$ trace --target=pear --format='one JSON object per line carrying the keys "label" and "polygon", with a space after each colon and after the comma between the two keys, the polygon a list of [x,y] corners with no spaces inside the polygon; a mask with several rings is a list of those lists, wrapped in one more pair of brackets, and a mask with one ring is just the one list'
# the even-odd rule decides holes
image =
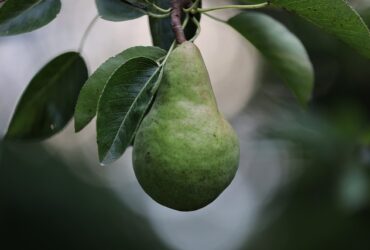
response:
{"label": "pear", "polygon": [[135,138],[133,152],[133,163],[135,174],[140,184],[146,193],[159,203],[170,208],[182,211],[190,211],[199,209],[214,201],[231,182],[235,175],[239,164],[239,142],[234,130],[219,111],[211,85],[208,73],[200,52],[192,42],[184,42],[173,51],[164,67],[163,77],[155,100],[151,109],[140,125]]}

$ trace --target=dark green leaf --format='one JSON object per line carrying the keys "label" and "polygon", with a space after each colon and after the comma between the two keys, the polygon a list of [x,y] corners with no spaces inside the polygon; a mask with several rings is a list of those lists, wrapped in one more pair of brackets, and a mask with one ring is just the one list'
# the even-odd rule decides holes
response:
{"label": "dark green leaf", "polygon": [[255,13],[241,13],[228,20],[228,24],[232,26],[255,46],[274,67],[283,78],[286,84],[293,92],[301,103],[304,104],[309,100],[313,88],[314,76],[312,65],[305,49],[300,41],[288,30],[281,24],[265,14]]}
{"label": "dark green leaf", "polygon": [[[175,38],[174,34],[172,30],[171,21],[170,17],[166,18],[155,18],[149,17],[150,28],[151,32],[152,39],[154,46],[157,46],[163,49],[168,50]],[[185,34],[187,39],[191,39],[195,35],[197,28],[193,22],[189,21],[189,23],[185,29]],[[166,0],[153,0],[154,3],[163,8],[170,8],[170,1]],[[195,17],[200,21],[200,16],[198,13]],[[201,7],[201,0],[200,5]]]}
{"label": "dark green leaf", "polygon": [[98,104],[97,123],[97,138],[100,161],[105,164],[113,162],[121,156],[130,144],[140,123],[154,96],[153,89],[160,77],[160,69],[156,62],[150,59],[141,57],[132,59],[128,61],[115,71],[109,80],[103,92]]}
{"label": "dark green leaf", "polygon": [[41,27],[47,24],[55,18],[59,12],[61,8],[61,4],[60,0],[7,0],[4,4],[0,9],[0,36],[13,35],[32,31]]}
{"label": "dark green leaf", "polygon": [[75,113],[75,130],[79,131],[82,129],[95,117],[99,98],[109,78],[114,71],[130,59],[138,57],[145,57],[153,60],[157,60],[162,57],[166,55],[165,51],[159,48],[155,47],[147,47],[139,46],[130,48],[122,52],[116,56],[109,59],[100,66],[92,75],[87,81],[81,90],[80,95],[78,99],[76,108]]}
{"label": "dark green leaf", "polygon": [[134,6],[141,8],[145,8],[150,4],[145,0],[123,0],[123,1],[128,3]]}
{"label": "dark green leaf", "polygon": [[88,76],[87,69],[84,61],[77,52],[68,52],[57,57],[50,62],[39,71],[31,81],[22,96],[17,106],[9,127],[6,137],[10,139],[43,139],[51,136],[63,129],[64,127],[72,117],[78,94],[83,84],[86,80]]}
{"label": "dark green leaf", "polygon": [[120,0],[96,0],[96,4],[98,11],[99,14],[103,19],[111,21],[124,21],[128,20],[135,19],[144,15],[145,13],[138,8],[134,7],[134,6],[127,2],[124,2]]}
{"label": "dark green leaf", "polygon": [[363,55],[370,58],[370,33],[368,28],[357,12],[349,6],[347,2],[343,0],[306,0],[302,1],[282,0],[271,0],[270,2],[279,7],[282,7],[305,18],[328,32],[336,36],[353,47]]}

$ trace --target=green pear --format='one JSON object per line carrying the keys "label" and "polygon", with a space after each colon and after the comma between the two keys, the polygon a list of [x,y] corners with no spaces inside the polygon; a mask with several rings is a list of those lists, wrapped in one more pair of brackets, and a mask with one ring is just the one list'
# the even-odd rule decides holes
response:
{"label": "green pear", "polygon": [[134,143],[133,156],[133,165],[136,176],[143,189],[157,202],[167,207],[182,211],[190,211],[199,209],[207,205],[217,198],[220,194],[231,182],[237,171],[239,160],[239,142],[234,130],[219,111],[211,85],[207,70],[199,50],[192,42],[185,42],[177,47],[170,55],[164,67],[163,78],[156,98],[150,111],[143,120],[137,132]]}

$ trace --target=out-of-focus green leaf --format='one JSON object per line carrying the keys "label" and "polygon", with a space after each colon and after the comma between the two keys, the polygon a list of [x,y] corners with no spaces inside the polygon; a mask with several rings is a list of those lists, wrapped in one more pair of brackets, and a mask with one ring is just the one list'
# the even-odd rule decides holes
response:
{"label": "out-of-focus green leaf", "polygon": [[[274,189],[269,201],[261,207],[253,229],[246,238],[245,245],[240,249],[253,250],[259,249],[288,250],[295,250],[299,249],[310,250],[343,249],[360,250],[369,248],[370,244],[368,233],[370,217],[370,173],[368,157],[369,149],[358,143],[357,138],[351,136],[337,126],[338,122],[334,120],[330,121],[309,113],[294,112],[290,114],[284,112],[277,116],[263,129],[270,132],[264,138],[284,152],[289,161],[283,163],[283,178],[280,186]],[[270,147],[260,148],[261,157],[267,155]],[[288,118],[291,114],[295,119]]]}
{"label": "out-of-focus green leaf", "polygon": [[105,87],[98,104],[97,123],[97,139],[100,161],[105,164],[113,162],[121,156],[132,141],[139,125],[152,101],[154,94],[153,89],[160,77],[160,68],[156,62],[147,58],[140,57],[134,58],[128,61],[116,70],[108,81]]}
{"label": "out-of-focus green leaf", "polygon": [[14,35],[18,34],[32,31],[41,27],[49,23],[56,17],[59,12],[61,8],[61,4],[60,0],[7,0],[4,4],[0,9],[0,36]]}
{"label": "out-of-focus green leaf", "polygon": [[301,16],[315,24],[326,31],[334,35],[354,48],[363,55],[370,58],[370,33],[368,28],[358,13],[344,0],[303,0],[299,1],[285,0],[271,0],[270,2],[274,5],[285,9],[300,16]]}
{"label": "out-of-focus green leaf", "polygon": [[116,22],[119,21],[124,21],[128,20],[135,19],[144,15],[145,13],[138,8],[135,7],[127,2],[126,2],[119,0],[96,0],[96,4],[98,11],[99,14],[103,19]]}
{"label": "out-of-focus green leaf", "polygon": [[38,249],[59,250],[80,249],[101,250],[136,249],[145,250],[156,249],[165,250],[170,249],[160,239],[155,231],[147,220],[133,211],[126,203],[119,198],[115,192],[91,171],[91,164],[73,154],[68,156],[72,161],[63,159],[53,152],[59,149],[50,149],[50,145],[44,146],[38,143],[16,143],[4,142],[0,140],[0,231],[1,249]]}
{"label": "out-of-focus green leaf", "polygon": [[141,57],[145,57],[156,61],[157,60],[166,55],[165,51],[159,48],[155,47],[148,47],[139,46],[135,47],[132,47],[109,59],[100,66],[91,76],[87,81],[81,90],[77,103],[75,113],[75,130],[79,131],[85,127],[96,115],[97,107],[100,96],[109,78],[114,71],[129,60],[133,58]]}
{"label": "out-of-focus green leaf", "polygon": [[281,24],[265,14],[255,13],[241,13],[231,18],[228,23],[253,44],[273,66],[280,74],[285,81],[286,85],[290,88],[301,103],[305,105],[310,98],[313,89],[314,75],[312,65],[305,49],[299,39]]}
{"label": "out-of-focus green leaf", "polygon": [[72,117],[74,109],[80,89],[88,76],[87,69],[84,60],[78,53],[72,52],[68,52],[55,58],[42,68],[33,78],[24,92],[17,106],[7,131],[6,138],[19,140],[26,139],[43,139],[51,136],[63,129],[64,127]]}
{"label": "out-of-focus green leaf", "polygon": [[[149,17],[149,21],[152,39],[154,45],[166,50],[168,50],[175,38],[174,34],[172,30],[171,21],[170,17],[166,18],[155,18]],[[187,39],[191,39],[195,35],[197,28],[195,24],[190,20],[185,30],[185,34]],[[170,1],[166,0],[153,0],[154,3],[163,8],[170,8]],[[196,17],[200,21],[200,14],[197,14]],[[201,0],[200,5],[201,7]]]}

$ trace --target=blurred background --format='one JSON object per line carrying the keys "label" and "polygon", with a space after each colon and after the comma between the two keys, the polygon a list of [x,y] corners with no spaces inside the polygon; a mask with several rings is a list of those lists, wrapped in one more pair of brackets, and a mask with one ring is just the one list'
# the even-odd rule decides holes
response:
{"label": "blurred background", "polygon": [[[315,68],[316,78],[314,95],[308,110],[302,110],[281,80],[250,44],[232,29],[205,16],[201,20],[202,32],[196,43],[200,47],[207,65],[220,109],[234,126],[240,139],[241,155],[239,170],[232,184],[209,206],[194,212],[178,212],[159,205],[144,193],[135,178],[132,168],[130,148],[115,164],[103,167],[98,164],[94,122],[81,132],[75,135],[72,123],[60,133],[43,143],[13,143],[0,141],[0,249],[154,249],[219,250],[249,249],[253,250],[326,249],[370,249],[370,129],[369,122],[370,98],[370,61],[309,23],[284,11],[269,10],[265,11],[282,22],[303,41]],[[0,38],[0,138],[4,135],[18,99],[33,75],[47,62],[60,53],[78,48],[82,34],[97,13],[94,1],[64,0],[61,13],[52,23],[34,32],[16,36]],[[109,57],[135,45],[151,45],[147,17],[130,21],[113,23],[101,19],[96,23],[89,36],[82,52],[91,73]],[[350,1],[370,26],[370,2],[364,1]],[[225,20],[236,12],[228,11],[214,13]],[[225,1],[204,1],[204,6],[223,4]]]}

